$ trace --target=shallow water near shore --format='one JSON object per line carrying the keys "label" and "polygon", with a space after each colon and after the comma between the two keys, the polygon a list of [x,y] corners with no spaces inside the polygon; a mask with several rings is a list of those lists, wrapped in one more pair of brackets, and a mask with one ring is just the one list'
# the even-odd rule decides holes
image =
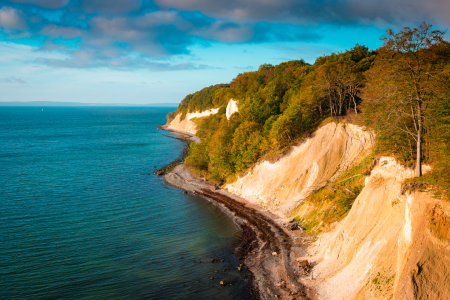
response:
{"label": "shallow water near shore", "polygon": [[[165,123],[165,115],[176,108],[150,107],[43,107],[0,107],[0,299],[250,299],[247,274],[236,269],[240,262],[233,256],[234,250],[241,240],[241,234],[235,225],[216,207],[198,196],[184,195],[182,191],[164,184],[164,179],[152,174],[154,167],[159,168],[177,158],[185,145],[182,141],[166,137],[174,133],[158,130],[156,125]],[[227,280],[233,286],[220,287],[219,280]],[[211,263],[211,258],[217,258],[219,262]]]}

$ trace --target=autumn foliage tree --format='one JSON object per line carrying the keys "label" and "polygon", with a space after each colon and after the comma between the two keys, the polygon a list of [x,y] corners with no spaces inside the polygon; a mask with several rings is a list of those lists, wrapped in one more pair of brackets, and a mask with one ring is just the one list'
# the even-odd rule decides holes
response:
{"label": "autumn foliage tree", "polygon": [[[430,104],[437,95],[437,76],[444,68],[448,60],[448,43],[443,40],[444,31],[433,30],[431,25],[423,23],[413,29],[406,27],[398,33],[388,30],[387,35],[383,38],[384,43],[379,52],[376,64],[367,74],[368,82],[364,94],[364,98],[367,116],[382,136],[396,144],[401,148],[402,140],[404,140],[403,148],[409,148],[404,144],[409,143],[410,153],[415,147],[416,171],[416,176],[422,176],[422,166],[424,134],[427,130],[425,126],[429,113]],[[413,139],[414,145],[410,144]]]}

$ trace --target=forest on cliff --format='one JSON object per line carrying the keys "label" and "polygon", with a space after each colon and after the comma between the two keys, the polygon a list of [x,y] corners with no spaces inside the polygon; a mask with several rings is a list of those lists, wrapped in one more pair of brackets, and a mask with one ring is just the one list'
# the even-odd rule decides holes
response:
{"label": "forest on cliff", "polygon": [[[200,144],[192,144],[186,163],[196,172],[217,183],[223,183],[246,171],[260,159],[274,160],[293,146],[308,137],[317,128],[327,122],[333,121],[354,123],[375,130],[377,143],[374,151],[375,155],[392,155],[403,163],[416,168],[416,175],[421,176],[421,163],[433,165],[433,171],[419,179],[446,188],[450,188],[450,43],[444,40],[444,31],[435,30],[430,24],[422,23],[416,28],[405,28],[399,32],[387,31],[381,47],[375,50],[357,44],[351,49],[344,52],[318,57],[313,65],[301,60],[289,61],[276,65],[264,64],[256,71],[239,74],[230,84],[221,84],[207,87],[196,93],[187,96],[180,104],[177,111],[168,115],[169,120],[180,112],[184,118],[186,113],[220,107],[219,112],[206,118],[196,119]],[[228,120],[225,114],[226,105],[230,99],[237,100],[239,110]]]}

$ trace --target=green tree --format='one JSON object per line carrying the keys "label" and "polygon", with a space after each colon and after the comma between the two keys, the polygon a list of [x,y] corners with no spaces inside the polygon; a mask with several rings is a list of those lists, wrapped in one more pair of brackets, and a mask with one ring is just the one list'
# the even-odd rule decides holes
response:
{"label": "green tree", "polygon": [[251,122],[246,121],[240,124],[238,128],[235,131],[233,137],[233,144],[232,148],[233,160],[235,164],[237,172],[241,172],[245,170],[259,158],[261,152],[260,147],[261,139],[262,141],[261,132],[262,127],[259,123]]}

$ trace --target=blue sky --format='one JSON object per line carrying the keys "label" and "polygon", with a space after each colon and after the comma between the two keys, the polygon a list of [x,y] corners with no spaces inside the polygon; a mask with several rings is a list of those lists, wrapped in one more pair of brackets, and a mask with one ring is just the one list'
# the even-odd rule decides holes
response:
{"label": "blue sky", "polygon": [[450,1],[446,0],[319,0],[130,0],[0,0],[0,101],[41,101],[142,104],[179,102],[186,95],[213,84],[230,82],[239,73],[255,70],[263,63],[277,64],[287,60],[303,59],[312,64],[318,56],[349,49],[358,43],[374,49],[380,46],[380,38],[388,27],[397,30],[405,26],[414,27],[424,20],[444,30],[450,26]]}

